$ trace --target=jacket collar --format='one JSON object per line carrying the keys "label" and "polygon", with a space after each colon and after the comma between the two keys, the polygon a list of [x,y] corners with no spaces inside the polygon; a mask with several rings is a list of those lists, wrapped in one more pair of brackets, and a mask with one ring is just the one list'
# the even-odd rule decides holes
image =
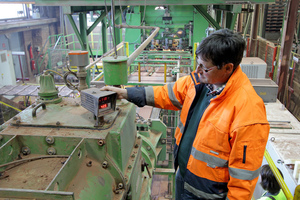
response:
{"label": "jacket collar", "polygon": [[[231,76],[228,80],[225,87],[222,92],[218,96],[216,99],[221,98],[227,94],[231,94],[232,93],[242,86],[245,81],[246,80],[248,79],[246,75],[246,74],[243,73],[241,68],[239,65],[235,70]],[[199,76],[194,70],[191,74],[192,79],[195,85],[197,85],[201,84]]]}

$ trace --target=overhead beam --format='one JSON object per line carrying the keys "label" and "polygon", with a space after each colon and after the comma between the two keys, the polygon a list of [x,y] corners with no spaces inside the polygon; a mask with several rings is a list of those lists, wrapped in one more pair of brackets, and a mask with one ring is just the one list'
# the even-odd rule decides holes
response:
{"label": "overhead beam", "polygon": [[[207,0],[184,0],[186,1],[178,0],[150,0],[152,1],[138,0],[133,1],[127,0],[120,0],[114,2],[115,6],[133,6],[142,5],[140,6],[149,5],[157,6],[162,5],[192,5],[225,4],[244,4],[253,3],[251,4],[263,3],[263,4],[275,2],[275,0],[251,0],[247,1],[247,0],[243,1],[237,0],[212,0],[208,2]],[[36,5],[45,6],[54,6],[52,5],[59,6],[102,6],[109,5],[111,4],[111,0],[71,0],[73,1],[63,0],[58,1],[56,0],[35,0]]]}

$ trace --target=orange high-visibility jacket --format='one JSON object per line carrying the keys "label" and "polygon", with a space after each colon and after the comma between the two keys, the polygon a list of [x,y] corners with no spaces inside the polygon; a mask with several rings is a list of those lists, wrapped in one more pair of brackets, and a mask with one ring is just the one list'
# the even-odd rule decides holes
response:
{"label": "orange high-visibility jacket", "polygon": [[[258,178],[270,127],[266,117],[265,107],[262,99],[258,96],[247,77],[238,66],[230,78],[221,94],[211,100],[200,121],[187,165],[187,171],[184,178],[184,189],[201,199],[213,199],[250,200],[254,191]],[[196,94],[196,89],[200,84],[197,72],[192,72],[190,76],[182,77],[176,82],[163,86],[145,87],[146,104],[165,109],[181,110],[180,119],[175,134],[176,143],[175,146],[175,158],[184,131],[187,118],[189,111]]]}

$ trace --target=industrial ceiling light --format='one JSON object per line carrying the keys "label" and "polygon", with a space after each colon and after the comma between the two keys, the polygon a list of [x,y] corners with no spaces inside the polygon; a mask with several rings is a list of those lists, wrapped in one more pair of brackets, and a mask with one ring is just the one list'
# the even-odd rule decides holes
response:
{"label": "industrial ceiling light", "polygon": [[159,6],[155,7],[155,10],[165,10],[166,7],[164,6]]}

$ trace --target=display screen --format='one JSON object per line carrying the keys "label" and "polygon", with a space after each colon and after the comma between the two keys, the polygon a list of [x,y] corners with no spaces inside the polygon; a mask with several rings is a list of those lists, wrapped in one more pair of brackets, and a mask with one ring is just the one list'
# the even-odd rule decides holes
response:
{"label": "display screen", "polygon": [[99,105],[99,109],[107,108],[108,106],[107,102],[106,104]]}
{"label": "display screen", "polygon": [[106,102],[104,101],[109,101],[110,100],[109,96],[105,96],[107,97],[103,97],[99,98],[99,103]]}
{"label": "display screen", "polygon": [[110,96],[103,96],[105,97],[100,97],[99,99],[98,108],[99,110],[103,110],[103,111],[111,108],[111,101],[110,103],[111,99]]}

